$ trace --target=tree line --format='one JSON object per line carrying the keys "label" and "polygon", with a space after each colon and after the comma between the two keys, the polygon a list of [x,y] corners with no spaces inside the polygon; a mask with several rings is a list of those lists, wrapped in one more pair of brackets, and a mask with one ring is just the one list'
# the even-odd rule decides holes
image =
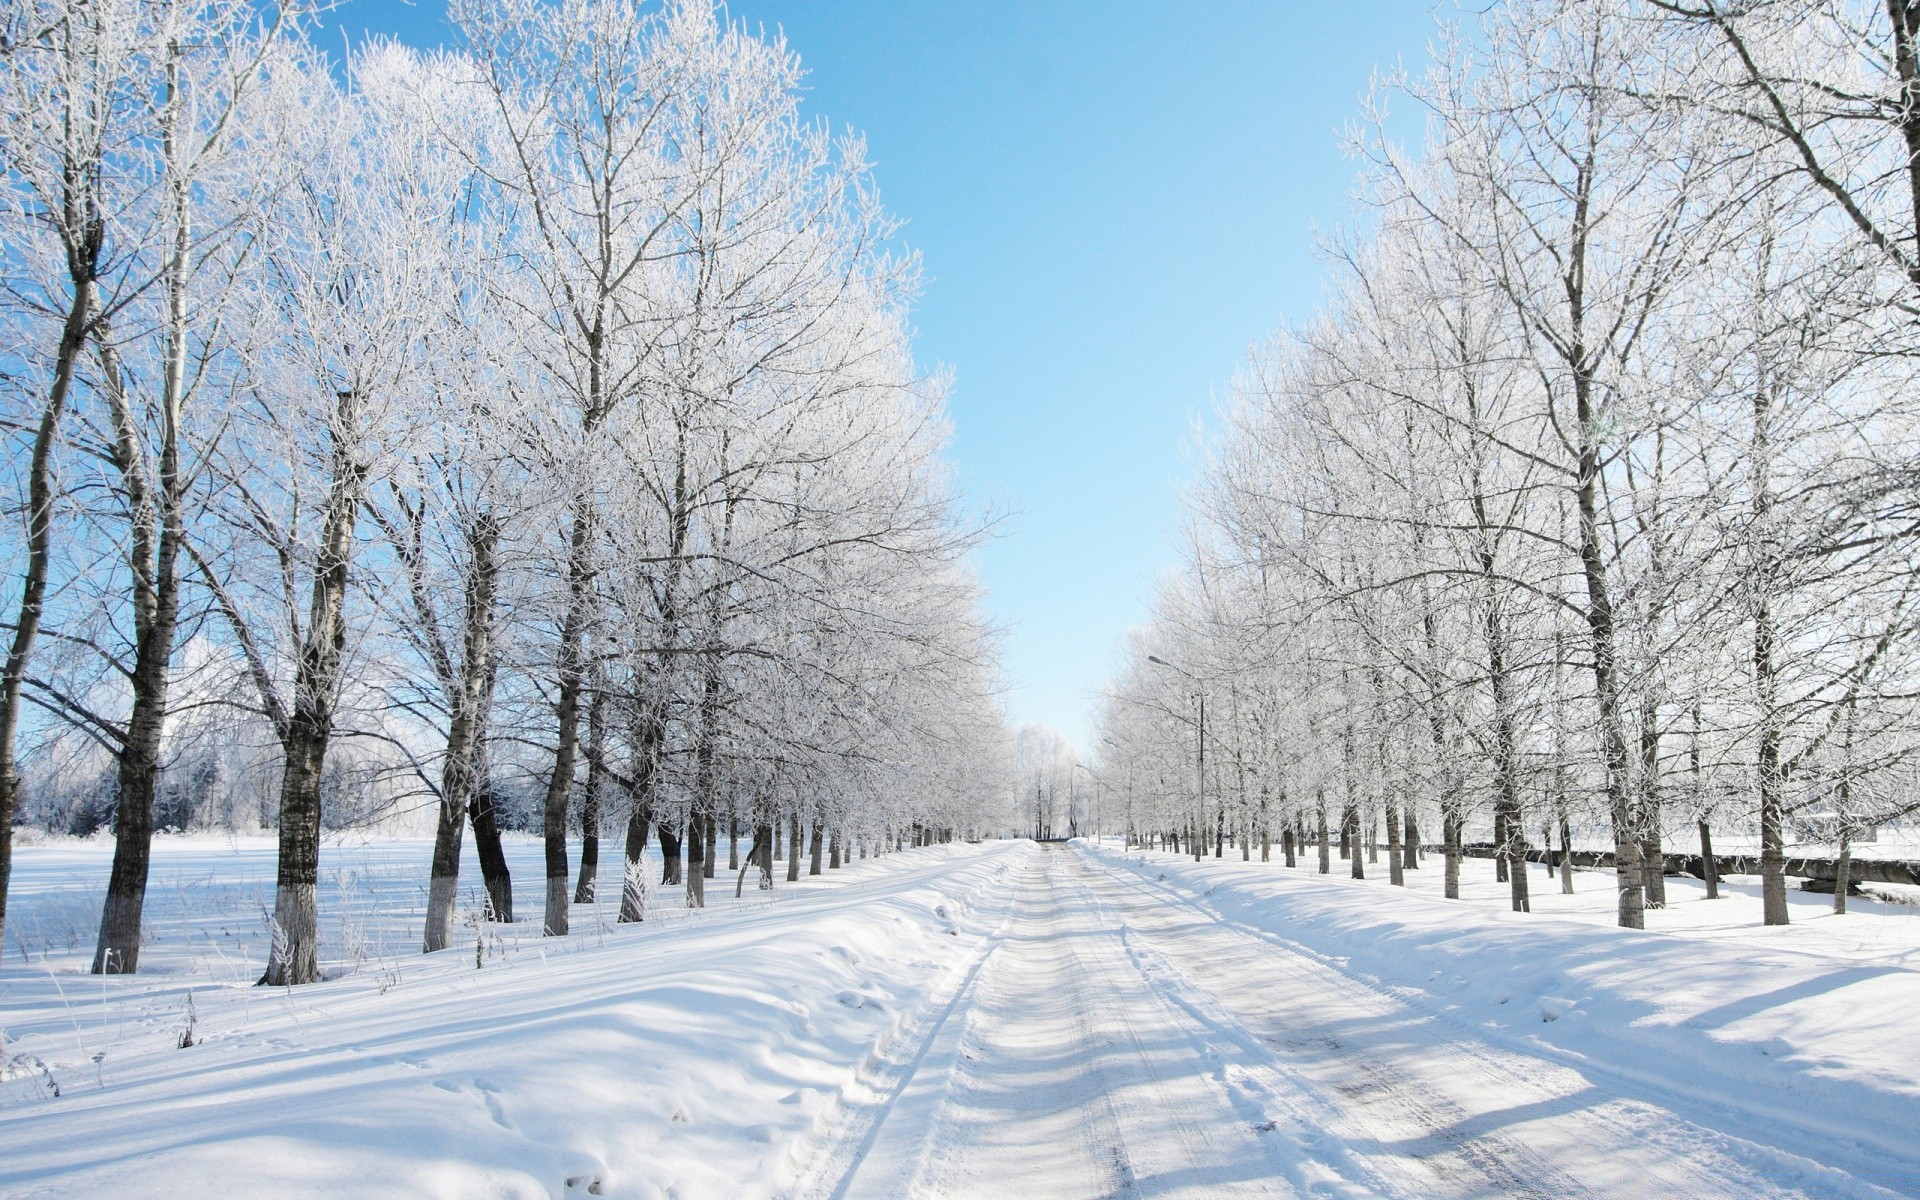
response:
{"label": "tree line", "polygon": [[1132,833],[1193,848],[1279,839],[1288,864],[1316,845],[1322,873],[1336,837],[1361,874],[1360,844],[1383,828],[1390,881],[1417,865],[1422,834],[1441,845],[1450,897],[1469,828],[1488,832],[1516,911],[1529,908],[1525,852],[1591,832],[1612,851],[1622,927],[1664,904],[1665,840],[1681,830],[1711,860],[1714,827],[1757,837],[1765,922],[1786,923],[1785,847],[1793,829],[1840,845],[1839,906],[1854,840],[1920,807],[1915,775],[1920,656],[1915,349],[1920,349],[1920,4],[1817,0],[1502,0],[1468,28],[1443,28],[1426,70],[1380,79],[1348,137],[1360,164],[1355,229],[1327,240],[1324,306],[1253,349],[1202,448],[1182,559],[1109,691],[1101,771],[1111,795],[1127,788]]}
{"label": "tree line", "polygon": [[800,63],[780,39],[751,34],[706,0],[455,0],[448,51],[373,42],[336,61],[317,46],[315,11],[296,0],[22,0],[0,16],[0,384],[16,517],[0,702],[0,922],[15,818],[71,782],[76,763],[106,764],[116,847],[93,970],[134,971],[157,806],[248,776],[279,845],[269,984],[316,979],[316,885],[322,826],[424,805],[435,829],[423,948],[448,945],[466,829],[475,837],[493,920],[514,919],[499,828],[516,803],[545,839],[543,931],[567,934],[569,905],[594,899],[602,836],[618,837],[622,921],[645,918],[649,838],[697,907],[722,834],[740,836],[769,885],[779,839],[793,880],[810,840],[811,864],[974,832],[981,797],[1002,790],[1012,744],[994,695],[995,657],[968,557],[985,526],[963,505],[944,459],[946,379],[915,364],[909,319],[919,264],[899,247],[859,141],[802,116]]}

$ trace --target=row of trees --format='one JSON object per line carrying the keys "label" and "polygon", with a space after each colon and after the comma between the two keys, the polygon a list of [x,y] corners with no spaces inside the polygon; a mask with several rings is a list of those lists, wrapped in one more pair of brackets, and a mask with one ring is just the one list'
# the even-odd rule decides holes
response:
{"label": "row of trees", "polygon": [[448,944],[464,830],[472,826],[495,919],[513,919],[495,801],[530,793],[545,842],[544,931],[566,934],[569,905],[593,898],[602,830],[621,836],[622,921],[644,918],[643,854],[652,833],[698,906],[719,830],[744,829],[770,882],[775,823],[783,825],[794,877],[805,838],[880,848],[971,829],[979,797],[1004,795],[1012,744],[992,694],[993,654],[966,556],[977,539],[944,466],[944,382],[915,368],[907,320],[917,264],[896,252],[859,143],[802,118],[795,56],[725,20],[708,0],[459,0],[449,14],[461,48],[433,54],[374,44],[337,63],[316,50],[299,0],[28,0],[0,17],[0,161],[4,166],[0,381],[21,519],[0,704],[0,839],[8,838],[23,790],[55,789],[81,747],[112,764],[116,851],[94,970],[134,970],[156,802],[233,769],[184,771],[205,737],[270,781],[280,850],[269,983],[316,978],[315,882],[323,820],[420,801],[436,829],[424,948]]}
{"label": "row of trees", "polygon": [[[1796,816],[1841,841],[1912,811],[1920,671],[1916,328],[1920,299],[1920,4],[1802,0],[1505,0],[1472,30],[1443,33],[1428,72],[1382,84],[1355,134],[1365,231],[1328,247],[1332,275],[1323,312],[1256,349],[1222,412],[1190,501],[1186,562],[1134,643],[1106,713],[1108,786],[1131,782],[1135,831],[1281,836],[1290,863],[1300,842],[1357,836],[1384,823],[1390,878],[1399,884],[1423,830],[1443,842],[1451,896],[1466,827],[1489,822],[1516,911],[1528,908],[1528,836],[1567,846],[1576,830],[1602,833],[1616,863],[1619,924],[1641,927],[1645,907],[1663,904],[1663,837],[1695,826],[1707,855],[1714,825],[1758,833],[1766,922],[1787,921],[1783,849]],[[1410,102],[1426,124],[1417,153],[1388,137],[1387,101]]]}

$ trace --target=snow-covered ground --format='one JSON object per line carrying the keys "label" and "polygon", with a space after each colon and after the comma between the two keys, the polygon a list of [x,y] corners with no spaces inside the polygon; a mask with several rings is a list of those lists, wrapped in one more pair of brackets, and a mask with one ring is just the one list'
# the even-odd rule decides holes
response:
{"label": "snow-covered ground", "polygon": [[[1832,895],[1803,891],[1798,879],[1788,879],[1789,926],[1769,928],[1763,925],[1758,876],[1731,876],[1721,879],[1718,899],[1706,901],[1704,882],[1689,876],[1667,876],[1668,907],[1646,912],[1647,930],[1757,946],[1804,949],[1882,965],[1903,965],[1920,970],[1920,889],[1869,883],[1866,894],[1849,897],[1849,913],[1835,916]],[[1574,895],[1562,894],[1559,873],[1537,863],[1528,865],[1531,913],[1589,922],[1609,928],[1615,924],[1617,899],[1612,871],[1574,871]],[[1462,859],[1461,898],[1466,905],[1491,914],[1511,910],[1509,883],[1497,881],[1492,859]],[[1438,853],[1422,856],[1418,869],[1405,872],[1405,890],[1441,898],[1444,885],[1444,860]],[[1384,846],[1379,861],[1362,863],[1367,877],[1359,886],[1388,888]],[[1297,857],[1299,874],[1317,872],[1317,846],[1310,846]],[[1350,864],[1336,853],[1331,860],[1332,879],[1350,884]],[[1240,850],[1226,846],[1224,860],[1215,860],[1209,850],[1206,862],[1239,861]],[[1276,842],[1269,866],[1282,869],[1283,851]],[[1256,843],[1250,853],[1256,867],[1260,852]],[[1118,849],[1118,838],[1107,843]]]}
{"label": "snow-covered ground", "polygon": [[[168,842],[156,863],[150,975],[102,981],[83,974],[107,854],[98,846],[23,847],[13,900],[29,961],[9,936],[0,989],[8,1068],[0,1093],[0,1195],[854,1197],[1920,1195],[1920,920],[1901,904],[1827,915],[1828,897],[1796,897],[1795,926],[1765,931],[1745,885],[1710,903],[1681,880],[1646,934],[1610,929],[1611,879],[1583,872],[1569,898],[1534,868],[1535,913],[1508,914],[1489,862],[1469,862],[1465,904],[1440,899],[1437,859],[1404,891],[1267,863],[1019,842],[910,850],[734,902],[715,880],[713,907],[690,915],[667,898],[643,929],[580,913],[567,940],[499,931],[476,969],[472,932],[445,955],[415,955],[423,843],[330,847],[330,982],[288,992],[251,987],[273,860],[268,846]],[[523,907],[536,901],[538,844],[512,847]],[[197,1045],[178,1049],[190,993]]]}

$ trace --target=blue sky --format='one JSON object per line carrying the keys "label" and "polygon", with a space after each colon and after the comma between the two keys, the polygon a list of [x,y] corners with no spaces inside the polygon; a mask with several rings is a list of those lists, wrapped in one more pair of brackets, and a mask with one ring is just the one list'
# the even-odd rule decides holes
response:
{"label": "blue sky", "polygon": [[[1087,750],[1099,688],[1115,665],[1125,630],[1143,621],[1156,577],[1174,564],[1179,492],[1189,475],[1195,432],[1252,341],[1313,309],[1321,284],[1313,231],[1343,223],[1352,171],[1336,139],[1375,68],[1422,61],[1434,24],[1434,0],[1375,0],[1363,5],[1310,0],[738,0],[729,11],[751,25],[782,30],[809,70],[809,110],[866,136],[884,198],[907,223],[902,238],[924,256],[927,281],[917,320],[921,360],[953,368],[954,458],[972,498],[1012,513],[979,560],[993,616],[1006,626],[1007,707],[1015,722],[1045,721]],[[329,20],[354,38],[369,30],[427,46],[446,40],[440,1],[348,0]]]}

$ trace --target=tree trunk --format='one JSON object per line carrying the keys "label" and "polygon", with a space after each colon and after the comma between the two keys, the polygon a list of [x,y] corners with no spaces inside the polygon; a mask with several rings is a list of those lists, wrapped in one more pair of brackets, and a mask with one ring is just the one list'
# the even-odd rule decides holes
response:
{"label": "tree trunk", "polygon": [[572,902],[576,904],[592,904],[596,896],[603,789],[605,785],[605,773],[602,756],[605,751],[604,707],[605,687],[596,686],[589,702],[588,723],[588,774],[580,821],[582,843],[579,869]]}
{"label": "tree trunk", "polygon": [[349,390],[336,395],[337,411],[331,434],[329,491],[315,566],[307,624],[295,668],[294,705],[281,738],[285,751],[281,790],[273,948],[262,982],[275,986],[305,985],[318,979],[316,899],[322,774],[330,739],[346,630],[344,606],[353,546],[353,533],[362,498],[365,468],[358,460],[356,431],[361,399]]}
{"label": "tree trunk", "polygon": [[1559,823],[1562,852],[1559,866],[1560,880],[1562,893],[1568,895],[1574,894],[1570,824],[1563,810]]}
{"label": "tree trunk", "polygon": [[568,858],[566,844],[569,801],[573,790],[578,750],[579,711],[584,672],[581,653],[591,599],[593,512],[590,499],[583,496],[575,499],[567,563],[567,599],[560,631],[555,709],[556,723],[556,751],[543,802],[543,833],[546,887],[542,933],[548,936],[565,936],[569,931]]}
{"label": "tree trunk", "polygon": [[1414,809],[1410,805],[1402,815],[1403,819],[1403,868],[1407,870],[1417,869],[1419,865],[1419,836]]}
{"label": "tree trunk", "polygon": [[789,823],[787,833],[787,882],[796,882],[800,876],[800,863],[803,850],[803,840],[800,809],[797,804],[789,813]]}
{"label": "tree trunk", "polygon": [[1389,873],[1390,886],[1404,886],[1403,862],[1400,817],[1397,806],[1390,799],[1386,802],[1385,811]]}
{"label": "tree trunk", "polygon": [[511,924],[515,920],[510,871],[506,860],[495,813],[493,794],[483,748],[468,809],[468,817],[474,833],[477,854],[488,899],[488,918],[496,922]]}
{"label": "tree trunk", "polygon": [[1511,864],[1510,879],[1510,894],[1512,911],[1520,913],[1530,912],[1529,879],[1527,868],[1527,849],[1524,824],[1517,815],[1508,821],[1508,853]]}
{"label": "tree trunk", "polygon": [[683,867],[682,860],[683,844],[678,828],[666,822],[656,822],[655,827],[662,850],[663,862],[662,885],[677,885],[683,883]]}
{"label": "tree trunk", "polygon": [[312,710],[296,714],[286,747],[280,796],[276,893],[270,958],[261,983],[272,986],[294,986],[318,980],[316,895],[321,808],[320,787],[328,730]]}
{"label": "tree trunk", "polygon": [[1517,739],[1505,627],[1494,586],[1495,564],[1491,549],[1483,549],[1480,560],[1487,591],[1482,627],[1486,643],[1490,691],[1493,702],[1496,840],[1501,848],[1496,877],[1509,883],[1512,911],[1530,911],[1525,855],[1525,833],[1520,795]]}
{"label": "tree trunk", "polygon": [[1442,814],[1444,855],[1443,894],[1448,899],[1460,900],[1460,868],[1462,856],[1462,820],[1459,814],[1457,800],[1449,796],[1443,800]]}
{"label": "tree trunk", "polygon": [[811,825],[808,875],[816,876],[822,873],[823,844],[825,839],[824,822],[822,817],[817,813]]}
{"label": "tree trunk", "polygon": [[[1614,615],[1601,547],[1601,524],[1598,510],[1601,449],[1593,437],[1598,416],[1593,403],[1593,381],[1583,366],[1576,365],[1574,376],[1575,426],[1580,436],[1575,487],[1579,555],[1587,593],[1585,610],[1608,800],[1615,850],[1618,925],[1625,928],[1644,929],[1643,875],[1629,785],[1629,759],[1617,676]],[[1585,363],[1585,347],[1578,347],[1570,358],[1577,364]],[[1576,289],[1575,322],[1579,324],[1583,300]],[[1583,175],[1582,196],[1592,182]]]}
{"label": "tree trunk", "polygon": [[829,842],[828,863],[829,869],[838,869],[841,865],[841,833],[837,826],[829,830]]}
{"label": "tree trunk", "polygon": [[[650,679],[643,686],[640,699],[633,707],[630,718],[630,807],[623,851],[622,897],[618,922],[627,923],[645,920],[646,894],[644,854],[649,829],[659,808],[659,750],[666,733],[657,695],[652,689],[654,681]],[[678,848],[665,821],[658,826],[663,858],[663,884],[678,883]]]}
{"label": "tree trunk", "polygon": [[1719,899],[1717,866],[1713,856],[1710,825],[1707,820],[1703,819],[1698,822],[1701,849],[1703,874],[1707,899]]}
{"label": "tree trunk", "polygon": [[[51,558],[54,451],[77,360],[88,336],[87,316],[93,306],[94,274],[103,238],[103,227],[89,200],[83,218],[79,243],[68,248],[69,277],[74,287],[56,352],[48,400],[38,422],[28,464],[27,555],[21,595],[4,672],[0,677],[0,933],[3,937],[11,866],[12,828],[18,805],[18,782],[14,746],[17,735],[23,688],[42,616]],[[70,192],[66,198],[71,222],[78,198]]]}
{"label": "tree trunk", "polygon": [[427,915],[423,939],[423,953],[444,949],[450,944],[464,822],[469,797],[474,791],[474,767],[481,715],[487,700],[488,681],[493,673],[491,644],[495,583],[494,550],[498,532],[492,521],[482,518],[469,536],[468,578],[463,615],[463,646],[458,679],[447,679],[453,705],[443,763],[439,812],[431,869]]}
{"label": "tree trunk", "polygon": [[[134,668],[128,680],[131,699],[128,721],[117,753],[115,852],[92,967],[94,974],[131,973],[137,969],[163,733],[169,702],[171,658],[179,614],[179,556],[184,535],[184,487],[179,468],[179,418],[183,392],[184,318],[181,269],[168,272],[168,334],[162,400],[164,414],[156,481],[148,478],[145,440],[126,393],[124,375],[104,319],[95,314],[102,383],[115,430],[115,449],[129,521],[129,564],[135,639]],[[176,250],[180,250],[185,228],[176,231]]]}
{"label": "tree trunk", "polygon": [[1329,875],[1331,868],[1331,856],[1325,799],[1323,791],[1317,795],[1318,849],[1318,874]]}
{"label": "tree trunk", "polygon": [[1764,597],[1757,602],[1753,657],[1761,714],[1756,749],[1756,776],[1759,805],[1763,923],[1768,926],[1789,924],[1786,892],[1780,738],[1774,700],[1773,631],[1769,602]]}
{"label": "tree trunk", "polygon": [[1657,707],[1649,700],[1641,716],[1641,783],[1638,814],[1641,825],[1641,854],[1645,875],[1644,880],[1645,906],[1652,909],[1663,909],[1666,904],[1664,884],[1664,853],[1659,794],[1659,757],[1660,737]]}
{"label": "tree trunk", "polygon": [[1840,825],[1838,854],[1835,864],[1834,895],[1833,908],[1834,914],[1845,914],[1847,910],[1847,896],[1851,885],[1850,876],[1852,840],[1850,823],[1843,819]]}
{"label": "tree trunk", "polygon": [[711,819],[703,814],[689,818],[685,839],[687,859],[685,872],[686,904],[689,909],[704,908],[704,883],[706,876],[707,850],[709,840],[706,822]]}

